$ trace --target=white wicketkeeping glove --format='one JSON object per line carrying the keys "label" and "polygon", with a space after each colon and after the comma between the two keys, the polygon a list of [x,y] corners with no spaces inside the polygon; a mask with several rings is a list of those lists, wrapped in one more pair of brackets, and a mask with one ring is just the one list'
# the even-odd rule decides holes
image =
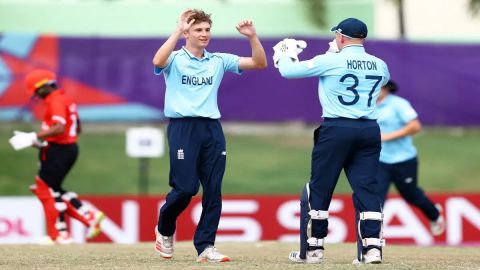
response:
{"label": "white wicketkeeping glove", "polygon": [[304,48],[308,47],[306,42],[302,40],[288,39],[284,39],[278,43],[273,47],[274,51],[273,59],[275,68],[278,68],[278,62],[281,58],[288,57],[292,59],[294,61],[299,61],[298,56],[298,54],[302,52]]}
{"label": "white wicketkeeping glove", "polygon": [[329,48],[326,53],[338,53],[339,51],[339,49],[335,40],[335,38],[333,41],[329,42]]}
{"label": "white wicketkeeping glove", "polygon": [[28,132],[14,131],[14,136],[12,136],[9,140],[9,142],[13,148],[17,151],[31,146],[42,147],[46,146],[48,142],[44,142],[38,139],[37,134],[34,132]]}
{"label": "white wicketkeeping glove", "polygon": [[303,40],[288,39],[284,39],[285,42],[290,46],[290,45],[294,47],[295,47],[295,49],[297,56],[307,47],[307,43]]}

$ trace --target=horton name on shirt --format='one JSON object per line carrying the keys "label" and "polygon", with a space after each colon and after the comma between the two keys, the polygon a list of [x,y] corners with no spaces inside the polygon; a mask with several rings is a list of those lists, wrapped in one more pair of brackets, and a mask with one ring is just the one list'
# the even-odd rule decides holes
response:
{"label": "horton name on shirt", "polygon": [[372,61],[358,60],[346,60],[347,62],[347,69],[364,70],[377,70],[377,67],[376,62]]}
{"label": "horton name on shirt", "polygon": [[198,77],[194,76],[182,75],[182,84],[191,85],[212,85],[213,81],[213,76],[205,77]]}

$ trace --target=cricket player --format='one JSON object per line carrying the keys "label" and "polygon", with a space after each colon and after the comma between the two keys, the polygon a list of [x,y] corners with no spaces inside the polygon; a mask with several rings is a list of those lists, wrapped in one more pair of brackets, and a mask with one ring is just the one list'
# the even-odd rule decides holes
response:
{"label": "cricket player", "polygon": [[445,222],[442,212],[442,208],[439,204],[435,205],[425,194],[422,189],[418,186],[418,169],[417,150],[413,144],[411,136],[421,131],[421,124],[418,118],[418,115],[409,102],[403,98],[396,95],[398,87],[394,81],[390,80],[381,90],[380,94],[377,100],[377,105],[379,117],[378,122],[381,131],[382,149],[380,153],[380,163],[377,177],[379,194],[383,205],[386,199],[390,183],[394,183],[401,196],[409,203],[419,208],[422,212],[430,221],[430,228],[433,235],[437,236],[442,234],[445,230]]}
{"label": "cricket player", "polygon": [[80,130],[80,122],[76,104],[66,95],[62,89],[58,89],[57,85],[56,74],[48,70],[35,69],[26,76],[25,83],[29,95],[42,99],[45,105],[45,111],[40,131],[27,133],[16,131],[11,140],[13,146],[17,149],[19,145],[26,146],[34,146],[40,148],[39,155],[40,167],[35,180],[35,185],[31,186],[31,191],[36,195],[43,205],[46,221],[47,232],[50,243],[67,244],[72,243],[72,239],[68,231],[65,221],[65,215],[69,215],[84,224],[87,228],[87,238],[92,238],[100,234],[100,223],[104,217],[103,212],[94,210],[82,203],[76,193],[64,190],[62,186],[64,179],[76,161],[78,154],[77,137]]}
{"label": "cricket player", "polygon": [[368,33],[366,24],[356,18],[347,18],[331,29],[335,34],[335,43],[330,45],[329,52],[305,61],[298,61],[298,54],[306,45],[292,39],[286,39],[275,46],[273,59],[283,77],[290,79],[295,78],[319,77],[318,93],[323,110],[323,124],[314,131],[314,146],[312,154],[311,177],[301,194],[300,251],[289,253],[290,260],[301,263],[322,263],[324,256],[324,239],[327,235],[329,214],[328,210],[340,172],[344,169],[353,192],[353,202],[356,210],[357,238],[358,253],[355,263],[381,263],[383,242],[381,229],[383,216],[380,199],[377,193],[376,177],[381,146],[379,126],[376,121],[378,114],[376,110],[376,101],[382,85],[386,84],[390,76],[387,66],[384,61],[366,52],[363,45]]}
{"label": "cricket player", "polygon": [[[159,214],[158,225],[155,229],[156,239],[156,251],[164,258],[172,258],[174,250],[173,242],[177,218],[188,205],[192,197],[198,192],[200,183],[203,187],[202,212],[194,237],[194,245],[198,253],[197,262],[227,262],[231,260],[228,256],[220,253],[214,246],[221,210],[221,185],[226,163],[226,144],[219,118],[221,117],[217,104],[217,96],[222,78],[225,72],[241,74],[243,70],[265,68],[267,64],[266,56],[251,20],[244,20],[237,24],[236,28],[239,33],[247,37],[252,51],[251,57],[242,57],[226,53],[212,53],[205,50],[210,41],[212,21],[210,15],[201,10],[189,9],[182,13],[178,20],[176,29],[156,53],[153,59],[154,73],[158,75],[163,73],[166,81],[165,105],[164,112],[166,117],[170,118],[167,133],[170,154],[170,170],[169,183],[172,189],[168,194]],[[174,52],[174,48],[181,37],[185,38],[185,46]]]}

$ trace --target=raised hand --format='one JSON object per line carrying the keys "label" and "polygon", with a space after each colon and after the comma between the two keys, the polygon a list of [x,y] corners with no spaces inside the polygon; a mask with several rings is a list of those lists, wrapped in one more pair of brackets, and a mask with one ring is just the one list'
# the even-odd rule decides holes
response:
{"label": "raised hand", "polygon": [[256,31],[252,21],[248,20],[243,20],[236,25],[236,28],[239,33],[248,37],[251,37],[256,35]]}
{"label": "raised hand", "polygon": [[177,22],[177,30],[181,32],[187,31],[193,24],[195,21],[195,19],[188,21],[189,19],[194,13],[193,9],[187,9],[181,14]]}

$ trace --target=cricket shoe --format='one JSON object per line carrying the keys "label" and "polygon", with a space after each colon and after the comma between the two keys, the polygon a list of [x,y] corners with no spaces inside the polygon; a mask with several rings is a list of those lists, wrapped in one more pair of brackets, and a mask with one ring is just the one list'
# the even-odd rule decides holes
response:
{"label": "cricket shoe", "polygon": [[196,261],[199,262],[216,262],[214,263],[221,262],[227,262],[231,261],[231,258],[223,254],[219,253],[215,247],[213,246],[209,246],[197,257]]}
{"label": "cricket shoe", "polygon": [[173,241],[173,235],[171,236],[165,236],[161,235],[158,231],[157,226],[155,228],[156,241],[155,244],[155,250],[159,253],[161,257],[165,259],[169,259],[172,258],[174,250]]}
{"label": "cricket shoe", "polygon": [[69,232],[65,231],[60,231],[59,234],[55,240],[56,245],[57,244],[64,245],[68,245],[74,243],[74,242]]}
{"label": "cricket shoe", "polygon": [[437,220],[433,221],[430,222],[430,228],[432,235],[437,236],[441,235],[444,233],[445,229],[445,221],[444,217],[443,210],[442,206],[439,204],[435,204],[435,207],[438,209],[439,213]]}
{"label": "cricket shoe", "polygon": [[307,259],[304,259],[300,258],[300,252],[298,251],[294,251],[289,254],[289,259],[293,262],[297,263],[318,264],[323,263],[324,255],[324,250],[322,249],[315,249],[317,250],[313,250],[307,251],[306,258]]}
{"label": "cricket shoe", "polygon": [[99,235],[101,231],[101,227],[100,225],[105,216],[103,212],[99,211],[93,211],[89,212],[86,218],[88,220],[89,224],[86,235],[87,239],[91,239],[94,238]]}
{"label": "cricket shoe", "polygon": [[55,243],[50,236],[44,236],[40,238],[34,243],[41,245],[54,245]]}
{"label": "cricket shoe", "polygon": [[371,248],[373,249],[368,250],[364,256],[363,254],[363,258],[361,262],[357,259],[356,258],[353,262],[354,265],[369,264],[380,264],[382,263],[382,259],[381,252],[380,250],[376,248]]}

